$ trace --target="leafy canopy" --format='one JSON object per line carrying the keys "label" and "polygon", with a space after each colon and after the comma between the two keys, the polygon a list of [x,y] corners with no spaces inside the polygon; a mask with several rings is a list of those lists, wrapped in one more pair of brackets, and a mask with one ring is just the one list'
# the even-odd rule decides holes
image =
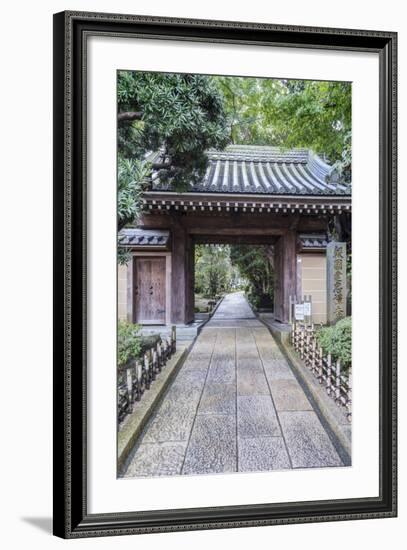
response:
{"label": "leafy canopy", "polygon": [[228,141],[228,133],[222,93],[212,78],[201,75],[155,73],[128,71],[121,71],[118,75],[118,118],[119,122],[118,141],[119,156],[132,159],[137,158],[142,160],[148,152],[161,151],[162,157],[154,168],[159,171],[160,180],[170,182],[179,190],[186,190],[190,182],[198,181],[204,175],[207,165],[206,150],[212,148],[224,149]]}
{"label": "leafy canopy", "polygon": [[271,264],[272,252],[269,247],[265,246],[241,245],[232,245],[230,248],[230,256],[232,264],[238,269],[241,276],[247,280],[248,286],[247,290],[249,299],[255,307],[270,307],[273,297],[273,284],[274,276],[273,269]]}
{"label": "leafy canopy", "polygon": [[143,183],[148,175],[150,168],[149,163],[143,162],[137,159],[130,159],[119,157],[118,162],[118,185],[117,204],[118,230],[122,229],[126,224],[137,221],[141,211],[142,192],[144,187]]}
{"label": "leafy canopy", "polygon": [[[192,75],[151,73],[128,71],[119,71],[117,87],[118,111],[118,184],[117,223],[119,231],[128,224],[137,223],[142,208],[141,195],[150,181],[153,168],[163,183],[170,183],[178,190],[187,189],[190,182],[198,181],[204,175],[208,162],[205,151],[210,148],[222,148],[227,144],[228,136],[222,93],[212,79],[204,76]],[[118,244],[118,263],[127,263],[129,255]],[[154,165],[148,161],[149,153],[160,151],[161,155]]]}
{"label": "leafy canopy", "polygon": [[240,282],[240,276],[239,272],[232,264],[230,256],[230,247],[226,245],[196,245],[195,250],[195,291],[203,295],[208,298],[213,298],[238,287]]}
{"label": "leafy canopy", "polygon": [[287,80],[239,77],[215,77],[225,97],[225,107],[230,119],[230,138],[232,143],[245,144],[271,145],[284,148],[303,147],[311,149],[345,172],[349,174],[351,161],[351,84],[346,82]]}

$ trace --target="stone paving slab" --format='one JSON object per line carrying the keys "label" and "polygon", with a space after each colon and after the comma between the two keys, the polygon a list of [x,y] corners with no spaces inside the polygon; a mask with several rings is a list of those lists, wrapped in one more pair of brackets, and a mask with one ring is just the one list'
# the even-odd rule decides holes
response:
{"label": "stone paving slab", "polygon": [[287,361],[283,360],[275,360],[277,361],[267,363],[263,362],[264,369],[268,382],[270,383],[275,380],[288,380],[290,379],[295,380],[295,377]]}
{"label": "stone paving slab", "polygon": [[217,383],[225,383],[227,384],[236,382],[235,349],[236,332],[234,328],[232,329],[224,329],[218,337],[216,343],[209,368],[208,373],[207,382],[208,384]]}
{"label": "stone paving slab", "polygon": [[196,413],[203,386],[203,381],[200,387],[193,386],[188,384],[174,384],[169,391],[160,406],[155,416],[146,427],[142,442],[155,443],[169,441],[186,441],[189,437]]}
{"label": "stone paving slab", "polygon": [[281,436],[281,432],[275,410],[270,395],[252,395],[248,396],[237,396],[237,430],[240,438],[254,438],[264,436]]}
{"label": "stone paving slab", "polygon": [[208,371],[207,379],[207,383],[224,383],[228,384],[236,381],[236,367],[234,362],[226,363],[217,362],[213,362],[210,367]]}
{"label": "stone paving slab", "polygon": [[282,437],[258,437],[256,438],[239,438],[238,443],[238,471],[242,472],[253,471],[264,471],[290,469],[291,465],[284,441]]}
{"label": "stone paving slab", "polygon": [[188,393],[190,389],[202,390],[208,371],[208,364],[202,364],[201,366],[193,368],[188,368],[179,373],[179,374],[174,381],[171,389],[175,389],[179,388],[180,392],[181,393],[185,391]]}
{"label": "stone paving slab", "polygon": [[172,443],[164,442],[162,443],[147,443],[140,445],[124,476],[125,477],[142,477],[165,476],[180,474],[184,459],[186,448],[186,442],[174,442]]}
{"label": "stone paving slab", "polygon": [[154,443],[180,441],[187,441],[190,434],[196,413],[196,408],[192,407],[181,406],[174,404],[173,408],[168,414],[158,413],[155,419],[146,427],[146,431],[143,437],[142,441],[148,443]]}
{"label": "stone paving slab", "polygon": [[254,338],[252,332],[246,329],[236,329],[236,354],[238,361],[241,359],[254,359],[259,360],[259,355],[256,343]]}
{"label": "stone paving slab", "polygon": [[236,419],[235,415],[203,415],[197,415],[187,450],[184,464],[182,470],[182,474],[212,473],[231,472],[236,471],[237,467]]}
{"label": "stone paving slab", "polygon": [[231,383],[206,383],[204,391],[199,405],[198,414],[227,414],[232,415],[236,413],[236,382]]}
{"label": "stone paving slab", "polygon": [[263,367],[260,360],[239,360],[237,367],[237,395],[270,395],[269,387],[265,376]]}
{"label": "stone paving slab", "polygon": [[275,406],[278,411],[299,411],[312,410],[312,407],[299,383],[294,379],[287,380],[281,379],[270,380],[270,387]]}
{"label": "stone paving slab", "polygon": [[133,449],[126,476],[143,476],[216,473],[243,471],[260,471],[315,467],[342,466],[342,461],[307,397],[272,335],[255,317],[243,295],[236,293],[225,297],[212,318],[202,330],[174,381]]}
{"label": "stone paving slab", "polygon": [[279,413],[279,417],[287,446],[292,462],[294,468],[323,467],[342,466],[343,464],[330,439],[314,411],[304,411],[298,412],[295,411],[291,412],[283,412]]}

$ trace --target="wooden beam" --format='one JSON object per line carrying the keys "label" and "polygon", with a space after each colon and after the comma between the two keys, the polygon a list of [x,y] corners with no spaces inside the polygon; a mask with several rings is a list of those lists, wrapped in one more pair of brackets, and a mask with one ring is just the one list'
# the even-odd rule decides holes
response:
{"label": "wooden beam", "polygon": [[278,236],[272,234],[266,235],[227,235],[218,233],[217,235],[193,235],[193,237],[195,244],[242,244],[265,245],[269,245],[274,243]]}
{"label": "wooden beam", "polygon": [[230,229],[239,234],[257,233],[262,234],[282,234],[287,230],[295,228],[299,231],[326,231],[327,217],[314,217],[302,216],[298,214],[283,215],[272,212],[255,213],[213,212],[191,212],[186,213],[180,212],[169,213],[165,212],[165,215],[151,214],[143,215],[139,225],[146,228],[163,229],[171,229],[174,223],[179,223],[192,234],[216,234],[224,230]]}

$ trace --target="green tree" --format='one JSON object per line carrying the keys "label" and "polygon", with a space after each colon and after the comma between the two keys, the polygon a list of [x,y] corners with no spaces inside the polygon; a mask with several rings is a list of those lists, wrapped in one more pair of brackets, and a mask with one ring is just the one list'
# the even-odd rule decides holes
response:
{"label": "green tree", "polygon": [[150,170],[150,164],[136,159],[128,159],[119,157],[118,162],[118,183],[117,206],[117,222],[119,231],[126,225],[131,222],[137,222],[141,211],[142,192],[145,186],[145,183]]}
{"label": "green tree", "polygon": [[[227,123],[222,93],[211,77],[196,75],[150,73],[130,71],[120,71],[118,75],[117,91],[118,109],[118,199],[117,222],[119,232],[127,224],[137,223],[142,208],[141,195],[150,182],[153,168],[161,183],[171,184],[178,190],[186,189],[190,182],[198,181],[204,174],[208,163],[205,151],[210,148],[224,148],[228,140]],[[127,263],[128,256],[118,243],[118,263]],[[159,156],[150,153],[160,152]]]}
{"label": "green tree", "polygon": [[237,245],[230,246],[230,256],[232,264],[237,267],[242,277],[248,281],[248,287],[247,291],[249,299],[255,307],[270,307],[273,302],[273,290],[274,274],[271,263],[271,252],[268,246]]}
{"label": "green tree", "polygon": [[200,75],[155,73],[128,71],[120,71],[118,75],[118,146],[119,156],[143,161],[150,152],[160,152],[160,157],[150,166],[156,170],[160,181],[170,183],[178,190],[185,190],[191,182],[199,181],[204,175],[208,162],[205,152],[211,148],[223,149],[228,142],[227,122],[222,93],[212,77]]}
{"label": "green tree", "polygon": [[323,156],[350,178],[351,156],[351,84],[346,82],[287,80],[233,77],[216,77],[224,96],[226,110],[229,115],[229,126],[230,138],[233,143],[271,145],[284,148],[306,147]]}
{"label": "green tree", "polygon": [[195,248],[195,289],[197,293],[200,293],[209,298],[213,298],[223,293],[231,290],[236,281],[238,274],[231,264],[230,255],[230,247],[223,245],[197,245]]}

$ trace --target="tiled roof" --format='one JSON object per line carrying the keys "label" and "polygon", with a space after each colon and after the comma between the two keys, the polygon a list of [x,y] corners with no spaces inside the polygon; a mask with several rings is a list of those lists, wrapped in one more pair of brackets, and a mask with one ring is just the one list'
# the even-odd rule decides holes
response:
{"label": "tiled roof", "polygon": [[[319,157],[307,149],[296,149],[285,151],[275,147],[263,146],[231,145],[223,151],[216,151],[212,150],[208,152],[209,164],[206,174],[202,181],[192,185],[188,192],[244,194],[292,195],[351,195],[351,185],[340,181],[336,171]],[[171,191],[172,189],[153,176],[152,191]],[[158,161],[159,153],[154,160]]]}
{"label": "tiled roof", "polygon": [[299,234],[299,238],[302,249],[321,249],[321,250],[325,249],[328,243],[327,236],[323,234]]}
{"label": "tiled roof", "polygon": [[158,248],[167,248],[169,243],[170,234],[169,230],[150,230],[144,229],[128,228],[120,231],[119,236],[119,245],[129,247]]}

